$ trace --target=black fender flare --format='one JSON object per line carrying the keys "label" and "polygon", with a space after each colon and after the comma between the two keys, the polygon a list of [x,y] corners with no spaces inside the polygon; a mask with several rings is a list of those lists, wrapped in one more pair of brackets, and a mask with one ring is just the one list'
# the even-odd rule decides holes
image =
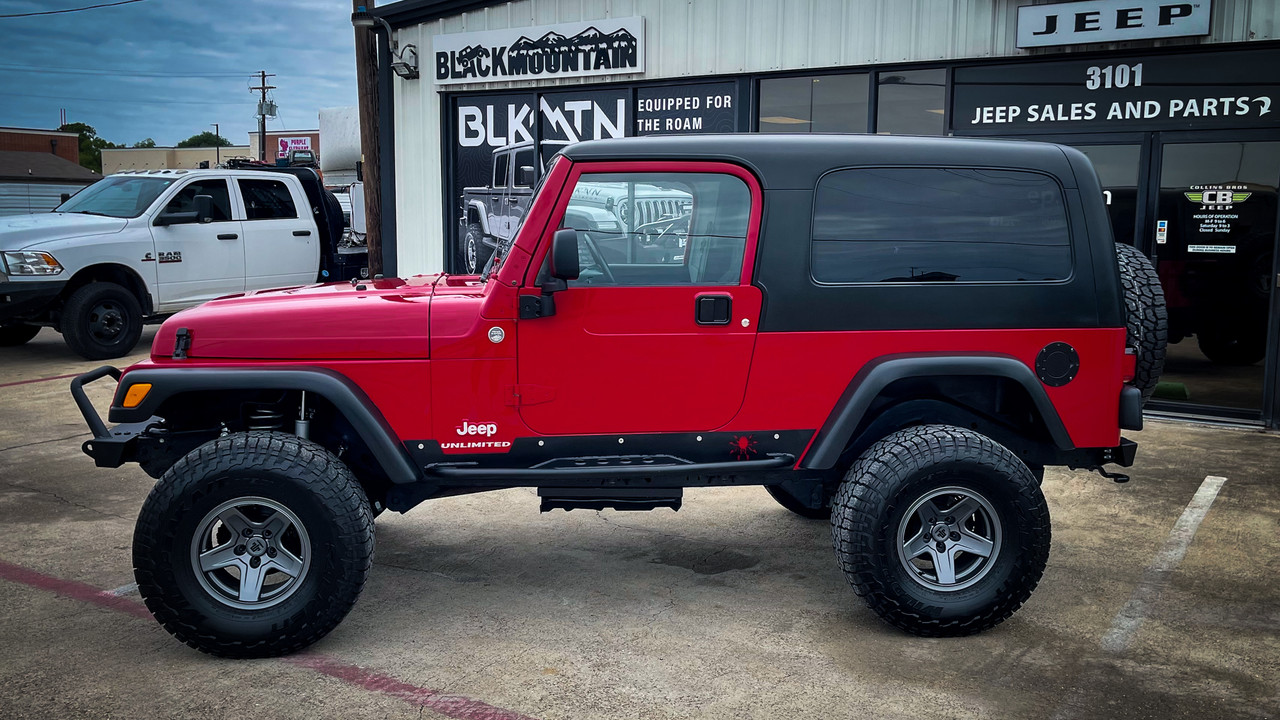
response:
{"label": "black fender flare", "polygon": [[[358,385],[337,371],[325,368],[292,368],[276,369],[152,368],[128,372],[118,386],[108,415],[112,423],[135,423],[145,421],[156,415],[162,404],[172,397],[191,392],[245,390],[296,390],[316,393],[330,402],[346,417],[377,460],[392,483],[402,484],[420,481],[422,477],[384,416]],[[153,386],[142,402],[135,408],[123,408],[121,403],[128,388],[139,383],[149,383]]]}
{"label": "black fender flare", "polygon": [[1046,391],[1031,369],[1023,362],[1010,356],[989,354],[940,355],[933,354],[903,354],[886,356],[867,364],[853,377],[811,444],[800,464],[801,469],[829,469],[834,467],[873,402],[886,387],[899,380],[910,378],[954,376],[990,376],[1007,378],[1016,382],[1026,389],[1045,423],[1052,440],[1062,450],[1073,449],[1074,445]]}

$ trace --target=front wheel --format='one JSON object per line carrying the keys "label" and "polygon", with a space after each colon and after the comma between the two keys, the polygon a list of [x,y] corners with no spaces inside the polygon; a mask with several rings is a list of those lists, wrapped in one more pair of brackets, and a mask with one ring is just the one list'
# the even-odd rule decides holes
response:
{"label": "front wheel", "polygon": [[141,305],[136,297],[126,288],[111,282],[92,282],[75,290],[67,300],[63,308],[61,327],[64,340],[70,349],[88,360],[101,360],[121,357],[131,353],[141,336],[143,322]]}
{"label": "front wheel", "polygon": [[931,425],[905,429],[892,434],[869,447],[849,471],[834,500],[831,518],[833,541],[839,565],[857,594],[885,621],[912,634],[931,637],[967,635],[990,628],[1008,618],[1029,598],[1045,568],[1051,542],[1048,507],[1032,472],[1008,450],[983,435],[958,427]]}
{"label": "front wheel", "polygon": [[306,647],[330,632],[348,613],[361,591],[373,556],[373,517],[363,490],[349,470],[322,446],[283,433],[255,432],[234,434],[208,442],[189,453],[168,470],[147,497],[134,532],[133,555],[136,581],[148,608],[165,629],[186,644],[210,654],[239,658],[279,656]]}

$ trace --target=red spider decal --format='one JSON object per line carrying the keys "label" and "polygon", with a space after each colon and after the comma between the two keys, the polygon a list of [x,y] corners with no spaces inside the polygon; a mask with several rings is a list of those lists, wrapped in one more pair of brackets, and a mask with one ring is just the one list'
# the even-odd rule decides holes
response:
{"label": "red spider decal", "polygon": [[747,460],[753,455],[758,454],[756,448],[758,444],[754,437],[750,435],[744,436],[735,436],[731,443],[731,453],[737,460]]}

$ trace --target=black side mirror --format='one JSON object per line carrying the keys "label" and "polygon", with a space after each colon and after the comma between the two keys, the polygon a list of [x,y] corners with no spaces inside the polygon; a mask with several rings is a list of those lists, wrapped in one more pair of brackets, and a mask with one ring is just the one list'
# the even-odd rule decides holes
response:
{"label": "black side mirror", "polygon": [[61,193],[60,198],[61,203],[66,203],[71,197],[71,193]]}
{"label": "black side mirror", "polygon": [[517,168],[515,176],[515,185],[519,187],[532,187],[535,183],[535,169],[531,166],[521,166]]}
{"label": "black side mirror", "polygon": [[572,229],[560,229],[553,235],[550,255],[550,273],[553,278],[564,281],[575,280],[580,276],[580,269],[577,236],[577,232]]}
{"label": "black side mirror", "polygon": [[212,205],[212,197],[208,195],[198,195],[194,198],[196,222],[203,224],[212,222],[213,218]]}

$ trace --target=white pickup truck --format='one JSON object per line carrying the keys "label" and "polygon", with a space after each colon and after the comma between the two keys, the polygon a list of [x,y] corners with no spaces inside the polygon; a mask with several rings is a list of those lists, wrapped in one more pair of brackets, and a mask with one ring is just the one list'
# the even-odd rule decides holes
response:
{"label": "white pickup truck", "polygon": [[355,278],[368,263],[364,248],[339,248],[343,232],[342,209],[311,168],[280,168],[276,170],[165,170],[114,174],[82,190],[49,213],[0,218],[0,346],[20,345],[32,339],[43,325],[57,328],[71,349],[87,359],[107,359],[129,354],[137,343],[144,323],[221,296],[249,291]]}

